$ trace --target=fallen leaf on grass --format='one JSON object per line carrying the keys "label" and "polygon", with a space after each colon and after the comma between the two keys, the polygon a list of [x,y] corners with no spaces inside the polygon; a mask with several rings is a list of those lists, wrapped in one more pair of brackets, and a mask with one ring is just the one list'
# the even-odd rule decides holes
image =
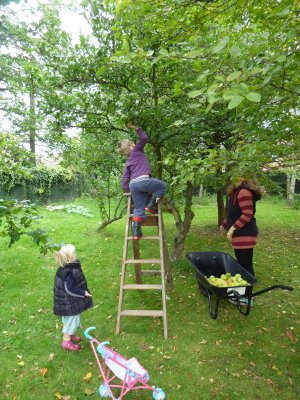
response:
{"label": "fallen leaf on grass", "polygon": [[54,395],[56,400],[62,400],[62,395],[58,392],[57,391]]}
{"label": "fallen leaf on grass", "polygon": [[25,363],[24,361],[20,361],[19,363],[18,361],[18,365],[21,367],[22,367],[26,364]]}
{"label": "fallen leaf on grass", "polygon": [[282,373],[278,368],[276,365],[273,365],[271,368],[276,371],[277,375],[280,375],[278,376],[282,375]]}
{"label": "fallen leaf on grass", "polygon": [[255,362],[251,361],[249,363],[251,366],[256,367],[256,366]]}
{"label": "fallen leaf on grass", "polygon": [[92,389],[86,388],[85,387],[84,392],[85,394],[90,396],[91,395],[95,394],[96,392],[97,391]]}
{"label": "fallen leaf on grass", "polygon": [[293,343],[296,342],[296,339],[294,335],[291,331],[286,331],[286,335]]}
{"label": "fallen leaf on grass", "polygon": [[42,376],[45,377],[48,371],[48,369],[46,368],[41,368],[43,369],[39,369],[41,370],[39,371]]}
{"label": "fallen leaf on grass", "polygon": [[274,385],[274,383],[269,377],[266,381],[268,385]]}
{"label": "fallen leaf on grass", "polygon": [[89,383],[92,377],[92,372],[88,372],[90,373],[87,373],[85,377],[83,379],[84,382]]}
{"label": "fallen leaf on grass", "polygon": [[48,359],[48,361],[53,361],[54,357],[55,357],[55,353],[50,353]]}

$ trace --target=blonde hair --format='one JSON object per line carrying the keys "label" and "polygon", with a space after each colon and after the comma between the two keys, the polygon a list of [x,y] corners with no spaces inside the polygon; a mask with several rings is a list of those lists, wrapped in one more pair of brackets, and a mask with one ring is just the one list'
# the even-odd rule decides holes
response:
{"label": "blonde hair", "polygon": [[118,152],[122,155],[128,155],[130,150],[130,148],[133,144],[134,146],[134,142],[128,139],[122,139],[118,144]]}
{"label": "blonde hair", "polygon": [[75,248],[72,244],[68,244],[63,246],[62,246],[60,250],[54,254],[55,259],[58,265],[60,266],[64,266],[64,265],[76,260],[76,253]]}

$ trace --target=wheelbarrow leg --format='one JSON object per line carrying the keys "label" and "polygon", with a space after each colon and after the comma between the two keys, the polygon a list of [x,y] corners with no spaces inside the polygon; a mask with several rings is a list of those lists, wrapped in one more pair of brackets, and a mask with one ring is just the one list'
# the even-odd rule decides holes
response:
{"label": "wheelbarrow leg", "polygon": [[209,312],[210,316],[212,319],[216,319],[218,315],[218,311],[219,305],[221,298],[217,298],[216,301],[215,305],[215,309],[213,312],[212,301],[212,294],[208,291],[207,290],[208,298]]}

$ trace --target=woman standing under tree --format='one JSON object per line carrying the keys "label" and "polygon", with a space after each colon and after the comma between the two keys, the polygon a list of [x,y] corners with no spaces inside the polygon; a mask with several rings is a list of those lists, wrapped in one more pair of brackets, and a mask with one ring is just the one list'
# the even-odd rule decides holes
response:
{"label": "woman standing under tree", "polygon": [[255,177],[241,177],[236,181],[231,184],[227,191],[229,197],[228,206],[228,213],[226,221],[225,219],[220,227],[221,234],[226,229],[228,230],[227,235],[227,239],[231,241],[238,263],[255,277],[253,266],[253,250],[256,245],[258,230],[255,217],[256,207],[256,202],[261,199],[265,191],[263,187],[260,185]]}

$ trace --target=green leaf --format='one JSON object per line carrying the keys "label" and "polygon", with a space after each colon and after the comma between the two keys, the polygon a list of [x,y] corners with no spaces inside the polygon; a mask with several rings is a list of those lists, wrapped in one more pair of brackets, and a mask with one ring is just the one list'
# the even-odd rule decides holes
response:
{"label": "green leaf", "polygon": [[197,82],[201,82],[204,78],[205,77],[209,74],[210,71],[208,69],[206,70],[197,78]]}
{"label": "green leaf", "polygon": [[241,54],[241,50],[238,46],[234,45],[230,48],[229,52],[230,50],[230,54],[234,57],[239,57]]}
{"label": "green leaf", "polygon": [[222,38],[217,45],[213,47],[212,52],[213,53],[217,53],[221,51],[229,42],[229,37],[227,36],[223,38]]}
{"label": "green leaf", "polygon": [[103,73],[107,71],[107,67],[106,66],[102,66],[96,73],[96,77],[98,77],[103,74]]}
{"label": "green leaf", "polygon": [[201,95],[202,93],[202,91],[200,90],[194,90],[196,91],[192,91],[188,93],[188,97],[190,98],[194,98]]}
{"label": "green leaf", "polygon": [[280,11],[276,14],[274,15],[280,16],[284,16],[289,14],[290,10],[290,6],[288,6],[286,7]]}
{"label": "green leaf", "polygon": [[176,96],[182,93],[181,86],[181,82],[179,81],[177,81],[174,86],[174,87],[173,91],[175,96]]}
{"label": "green leaf", "polygon": [[174,122],[173,125],[175,126],[179,126],[183,124],[183,120],[178,120]]}
{"label": "green leaf", "polygon": [[255,67],[249,72],[253,75],[263,72],[264,70],[263,68]]}
{"label": "green leaf", "polygon": [[288,32],[287,37],[288,39],[293,40],[297,38],[297,31],[294,29],[290,29]]}
{"label": "green leaf", "polygon": [[226,80],[228,81],[232,81],[239,78],[241,76],[242,72],[240,71],[235,71],[232,73],[228,76],[227,76]]}
{"label": "green leaf", "polygon": [[123,50],[127,53],[130,52],[130,47],[128,41],[125,39],[123,39],[122,46]]}
{"label": "green leaf", "polygon": [[186,52],[183,56],[187,58],[194,58],[198,57],[203,53],[202,50],[195,50],[191,51],[187,53]]}
{"label": "green leaf", "polygon": [[162,47],[159,51],[159,54],[164,56],[168,56],[169,54],[167,49],[163,48]]}
{"label": "green leaf", "polygon": [[250,101],[253,102],[258,102],[256,103],[260,102],[261,98],[261,94],[257,92],[250,92],[246,94],[245,93],[245,97]]}
{"label": "green leaf", "polygon": [[271,80],[272,76],[273,75],[269,75],[265,77],[263,83],[265,84],[269,82]]}
{"label": "green leaf", "polygon": [[284,55],[280,55],[279,58],[278,56],[276,60],[280,63],[281,63],[285,62],[286,58],[286,56]]}
{"label": "green leaf", "polygon": [[228,104],[228,109],[232,109],[237,107],[243,100],[244,98],[242,96],[238,95],[234,96],[233,96]]}

